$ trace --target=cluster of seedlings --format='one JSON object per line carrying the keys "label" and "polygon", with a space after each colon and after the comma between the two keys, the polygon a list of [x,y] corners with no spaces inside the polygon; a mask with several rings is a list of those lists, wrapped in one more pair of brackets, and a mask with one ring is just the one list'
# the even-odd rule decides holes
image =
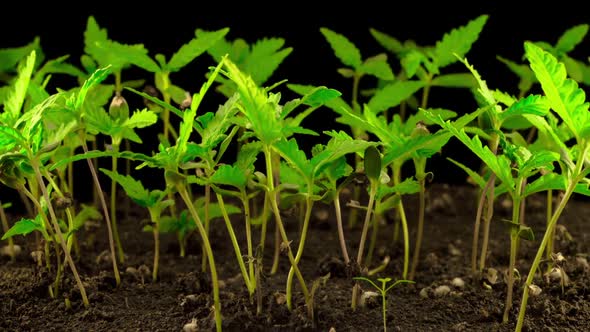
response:
{"label": "cluster of seedlings", "polygon": [[[35,233],[34,260],[56,274],[48,295],[58,298],[64,291],[64,274],[72,273],[83,306],[91,306],[75,262],[80,255],[78,232],[98,222],[106,224],[110,243],[105,259],[110,262],[117,287],[121,285],[119,266],[127,259],[117,226],[117,192],[122,189],[133,202],[148,211],[151,220],[143,229],[153,233],[154,264],[127,271],[145,282],[159,282],[160,233],[177,234],[181,257],[185,257],[187,241],[199,241],[203,254],[200,269],[210,274],[216,328],[221,331],[223,305],[220,301],[216,257],[209,240],[212,219],[222,219],[229,235],[245,287],[258,314],[262,310],[259,281],[269,225],[276,227],[276,249],[269,273],[277,273],[281,252],[291,266],[285,284],[285,306],[293,310],[293,285],[298,284],[312,322],[314,315],[314,294],[323,280],[310,280],[299,270],[316,202],[328,203],[335,212],[342,258],[354,276],[350,304],[355,309],[368,295],[361,292],[361,282],[374,287],[382,298],[384,330],[386,326],[386,295],[394,286],[421,278],[418,270],[425,219],[427,184],[433,174],[427,162],[453,138],[459,141],[483,162],[478,170],[451,159],[481,189],[473,231],[471,270],[478,280],[493,278],[486,262],[494,202],[507,197],[511,203],[511,218],[506,221],[510,241],[506,299],[503,321],[508,322],[513,301],[520,241],[533,241],[533,232],[525,223],[524,203],[531,194],[547,193],[547,223],[529,272],[519,272],[523,289],[515,330],[521,331],[529,295],[540,293],[538,270],[543,259],[551,262],[543,276],[568,283],[562,267],[563,255],[554,252],[553,242],[561,214],[573,194],[590,195],[590,115],[584,91],[578,84],[590,84],[590,66],[567,55],[585,38],[588,25],[575,26],[564,33],[555,45],[545,42],[524,42],[524,63],[499,57],[519,79],[518,96],[490,88],[465,57],[489,19],[484,14],[447,33],[433,45],[421,46],[373,29],[369,31],[385,52],[364,58],[357,47],[343,35],[324,27],[319,30],[344,66],[337,71],[352,82],[352,95],[345,97],[339,91],[326,87],[267,81],[291,51],[282,38],[266,38],[249,45],[244,39],[227,40],[229,28],[213,31],[195,30],[195,37],[169,56],[158,54],[152,58],[142,44],[126,45],[110,39],[92,16],[88,19],[81,67],[70,63],[67,56],[45,60],[38,39],[23,47],[0,50],[0,76],[5,84],[0,89],[0,182],[21,197],[27,215],[18,220],[8,220],[4,211],[12,206],[5,198],[0,205],[5,253],[14,259],[23,249],[12,242],[14,236]],[[375,262],[377,235],[388,211],[395,211],[395,239],[403,243],[402,274],[392,283],[390,278],[371,279],[382,272],[389,262]],[[465,88],[472,92],[479,107],[460,116],[449,108],[428,105],[431,89]],[[192,94],[172,82],[171,75],[206,54],[213,65],[205,74],[199,91]],[[90,204],[74,204],[76,169],[83,167],[91,172],[94,197]],[[321,112],[336,113],[336,121],[350,129],[317,132],[302,125],[304,120]],[[299,238],[288,238],[282,211],[295,207],[301,210]],[[161,129],[155,151],[133,149],[131,144],[144,142],[138,131],[148,127]],[[145,167],[159,171],[166,184],[161,188],[151,188],[134,173]],[[153,89],[143,89],[146,81],[122,79],[131,66],[153,74]],[[80,83],[74,88],[49,89],[55,75],[70,75]],[[408,216],[403,206],[406,195],[418,195],[418,216]],[[214,110],[202,110],[206,98],[213,94],[224,101]],[[241,244],[234,232],[235,220],[244,221],[246,240]],[[343,220],[341,194],[350,190],[348,220]],[[146,103],[133,111],[124,96],[141,98]],[[362,227],[361,238],[346,238],[346,227]],[[407,219],[416,219],[416,239],[410,239]],[[300,142],[311,137],[318,142],[307,152]],[[300,97],[284,101],[279,89],[285,89]],[[369,77],[377,85],[361,90],[362,78]],[[99,168],[97,160],[110,159],[111,168]],[[450,65],[463,63],[463,71],[452,71]],[[240,146],[235,155],[226,154],[231,146]],[[73,299],[65,296],[66,306],[71,308]],[[402,172],[410,162],[413,173]],[[110,188],[109,202],[102,191]]]}

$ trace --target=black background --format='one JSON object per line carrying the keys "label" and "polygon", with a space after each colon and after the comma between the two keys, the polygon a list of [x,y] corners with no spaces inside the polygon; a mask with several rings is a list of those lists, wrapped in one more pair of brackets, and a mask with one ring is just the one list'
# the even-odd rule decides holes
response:
{"label": "black background", "polygon": [[[541,2],[530,4],[519,2],[500,4],[489,1],[455,2],[451,1],[430,3],[421,1],[401,2],[392,1],[302,2],[277,1],[273,2],[245,1],[238,3],[219,1],[176,2],[172,1],[149,2],[46,2],[37,4],[21,1],[12,3],[12,9],[5,10],[0,21],[1,37],[0,47],[12,47],[24,45],[39,35],[43,49],[48,59],[70,53],[72,63],[78,64],[84,48],[83,34],[89,16],[93,15],[101,27],[107,28],[111,39],[124,43],[143,43],[153,57],[157,52],[170,56],[184,43],[193,38],[195,29],[211,30],[229,27],[228,39],[242,38],[251,43],[262,37],[282,37],[293,50],[269,81],[274,82],[285,79],[293,83],[323,85],[338,89],[348,101],[352,83],[335,72],[341,65],[319,31],[319,27],[326,27],[344,35],[357,45],[365,58],[385,51],[369,34],[369,28],[374,28],[402,40],[412,39],[421,45],[433,45],[447,32],[462,25],[482,14],[488,14],[489,18],[478,40],[466,56],[492,89],[498,88],[516,95],[518,81],[515,75],[496,59],[497,55],[522,62],[524,40],[542,40],[554,44],[564,31],[576,25],[590,22],[590,17],[584,7]],[[452,140],[440,156],[434,158],[427,168],[433,171],[437,182],[464,182],[465,174],[443,158],[448,156],[473,166],[478,164],[471,154]],[[476,105],[470,92],[445,89],[433,89],[430,106],[447,108],[460,113],[473,111]],[[207,67],[215,64],[206,53],[179,73],[171,75],[172,81],[193,93],[203,82]],[[312,129],[320,130],[345,128],[334,123],[334,114],[327,109],[314,114],[304,125]],[[576,59],[585,60],[590,53],[590,42],[587,37],[572,54]],[[372,88],[370,81],[362,81],[366,88]],[[398,61],[390,54],[391,63]],[[139,78],[124,76],[124,80]]]}

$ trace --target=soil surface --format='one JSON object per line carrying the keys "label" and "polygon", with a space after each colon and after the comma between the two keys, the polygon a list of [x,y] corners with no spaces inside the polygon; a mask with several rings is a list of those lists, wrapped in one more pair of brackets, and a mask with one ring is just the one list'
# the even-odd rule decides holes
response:
{"label": "soil surface", "polygon": [[[151,277],[130,273],[144,264],[151,270],[153,262],[153,235],[141,231],[148,216],[145,210],[138,208],[118,223],[127,260],[120,266],[122,285],[116,289],[110,261],[104,251],[108,249],[106,226],[102,223],[92,231],[81,231],[79,239],[83,255],[76,261],[92,305],[85,310],[68,268],[61,295],[52,300],[47,287],[54,279],[54,273],[36,265],[29,254],[34,250],[34,235],[14,238],[23,250],[14,263],[4,256],[0,260],[0,331],[182,331],[186,323],[195,322],[196,331],[214,331],[211,288],[208,271],[201,273],[201,252],[198,236],[190,237],[187,257],[181,258],[175,235],[162,234],[160,281],[152,283]],[[473,187],[432,185],[430,189],[421,257],[414,284],[401,284],[387,294],[387,325],[389,331],[513,331],[524,282],[516,281],[513,307],[509,324],[501,324],[506,292],[503,276],[508,264],[509,236],[502,220],[510,217],[510,208],[499,200],[491,227],[490,248],[487,266],[498,271],[498,279],[494,284],[472,276],[470,272],[471,245],[477,193]],[[272,261],[274,225],[270,223],[262,280],[263,312],[256,316],[256,305],[250,302],[223,220],[215,220],[212,225],[211,241],[222,286],[221,295],[224,331],[382,331],[383,327],[380,298],[369,298],[365,307],[353,311],[350,306],[353,281],[342,261],[333,209],[329,206],[317,204],[300,266],[308,285],[329,273],[329,279],[315,291],[315,321],[308,319],[303,298],[295,279],[294,309],[290,311],[282,303],[289,263],[285,256],[281,257],[278,273],[269,274]],[[563,267],[570,281],[562,290],[560,283],[539,274],[535,282],[542,290],[541,294],[529,300],[524,329],[528,331],[590,331],[590,273],[586,259],[590,249],[590,202],[574,197],[562,215],[556,248],[567,260]],[[521,241],[517,264],[523,281],[545,230],[545,195],[527,199],[527,223],[535,231],[536,241]],[[380,226],[372,269],[387,255],[392,259],[385,269],[370,278],[387,277],[400,279],[403,256],[402,241],[393,242],[393,222]],[[417,197],[405,197],[404,201],[410,225],[410,236],[413,248],[417,215]],[[355,257],[363,221],[361,217],[354,228],[344,228],[351,257]],[[295,212],[285,220],[292,247],[296,251],[299,236],[299,228]],[[244,253],[245,239],[241,219],[234,218],[236,234]],[[72,308],[66,309],[63,292],[71,299]],[[364,291],[373,291],[368,284],[362,283]],[[256,242],[260,231],[254,228]]]}

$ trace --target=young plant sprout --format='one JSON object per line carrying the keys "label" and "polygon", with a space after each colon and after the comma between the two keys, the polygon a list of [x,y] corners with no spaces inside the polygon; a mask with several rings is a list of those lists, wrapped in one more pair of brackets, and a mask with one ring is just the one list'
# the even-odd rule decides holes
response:
{"label": "young plant sprout", "polygon": [[382,298],[382,307],[383,327],[385,332],[387,331],[387,304],[386,297],[388,292],[396,286],[403,283],[414,283],[414,281],[408,280],[397,280],[388,286],[388,283],[393,279],[389,278],[380,278],[376,279],[382,284],[380,286],[370,279],[365,277],[354,277],[353,279],[360,281],[365,281],[372,285],[380,294]]}

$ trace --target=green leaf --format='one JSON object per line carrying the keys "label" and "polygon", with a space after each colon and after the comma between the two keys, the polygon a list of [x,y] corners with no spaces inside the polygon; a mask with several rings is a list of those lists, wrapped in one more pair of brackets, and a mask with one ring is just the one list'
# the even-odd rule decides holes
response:
{"label": "green leaf", "polygon": [[73,231],[79,230],[88,220],[102,220],[102,214],[93,206],[82,204],[82,208],[75,216],[73,220]]}
{"label": "green leaf", "polygon": [[454,88],[474,88],[478,86],[478,82],[471,74],[465,73],[453,73],[449,74],[439,75],[434,78],[430,84],[433,86],[445,87]]}
{"label": "green leaf", "polygon": [[379,79],[384,80],[393,80],[394,76],[393,72],[387,60],[387,56],[384,54],[379,54],[379,55],[372,57],[366,59],[358,69],[360,72],[374,76]]}
{"label": "green leaf", "polygon": [[73,65],[65,62],[69,57],[69,55],[65,55],[58,58],[47,61],[41,68],[36,71],[33,81],[37,84],[42,84],[46,74],[66,74],[78,78],[85,78],[86,74],[82,71]]}
{"label": "green leaf", "polygon": [[549,151],[536,151],[531,156],[525,163],[521,166],[520,173],[527,177],[529,177],[533,172],[542,168],[552,171],[554,167],[553,163],[560,161],[560,155],[557,153]]}
{"label": "green leaf", "polygon": [[331,89],[324,87],[317,87],[309,93],[305,94],[301,100],[303,104],[313,107],[318,107],[328,102],[333,99],[341,96],[342,95],[338,90]]}
{"label": "green leaf", "polygon": [[588,24],[580,24],[569,29],[563,33],[558,40],[555,46],[555,50],[560,54],[566,54],[573,50],[578,44],[580,44],[588,32],[589,26]]}
{"label": "green leaf", "polygon": [[444,35],[441,41],[436,43],[434,51],[434,56],[439,68],[442,68],[455,62],[458,60],[455,54],[460,58],[462,58],[468,53],[471,48],[473,43],[479,38],[479,35],[487,21],[489,15],[482,15],[467,23],[467,25],[454,29]]}
{"label": "green leaf", "polygon": [[559,63],[555,57],[546,51],[530,42],[525,42],[525,54],[530,63],[531,68],[539,81],[552,109],[556,112],[574,134],[577,139],[580,139],[582,134],[588,131],[590,124],[590,118],[589,105],[585,100],[585,94],[584,90],[580,89],[575,81],[567,78],[567,74],[563,63]]}
{"label": "green leaf", "polygon": [[[329,108],[336,113],[345,116],[347,114],[352,112],[352,108],[340,97],[336,97],[328,100],[324,100],[324,106]],[[287,84],[288,88],[300,95],[307,95],[312,93],[314,89],[318,89],[318,87],[309,85],[291,84]]]}
{"label": "green leaf", "polygon": [[83,85],[80,89],[76,97],[73,107],[75,110],[79,110],[83,105],[89,90],[95,86],[101,83],[111,72],[109,67],[105,67],[107,68],[102,68],[98,69],[85,81]]}
{"label": "green leaf", "polygon": [[515,116],[519,116],[527,114],[539,116],[545,116],[549,111],[549,105],[548,100],[544,96],[538,95],[530,95],[526,97],[519,100],[511,105],[506,111],[499,113],[499,121],[505,121],[505,120]]}
{"label": "green leaf", "polygon": [[375,146],[379,143],[358,139],[354,139],[343,131],[336,131],[325,131],[324,134],[331,136],[331,138],[323,150],[312,157],[311,162],[313,166],[313,173],[316,177],[328,164],[338,160],[348,154],[364,152],[369,146]]}
{"label": "green leaf", "polygon": [[30,55],[33,51],[40,52],[41,50],[39,37],[35,37],[33,41],[30,43],[21,47],[7,48],[0,49],[0,72],[9,72],[13,71],[19,62],[24,58]]}
{"label": "green leaf", "polygon": [[380,176],[382,167],[381,162],[381,155],[377,148],[373,146],[370,146],[365,149],[364,156],[364,167],[365,173],[370,180],[374,182],[378,181]]}
{"label": "green leaf", "polygon": [[150,126],[157,122],[158,118],[156,114],[152,111],[146,110],[148,109],[144,109],[139,111],[134,112],[131,117],[130,117],[124,121],[123,126],[129,128],[142,128]]}
{"label": "green leaf", "polygon": [[398,80],[385,86],[377,91],[374,96],[370,100],[368,105],[371,110],[376,113],[382,112],[388,109],[399,105],[403,101],[407,99],[423,87],[425,83],[418,81],[400,81]]}
{"label": "green leaf", "polygon": [[310,162],[307,158],[304,151],[299,148],[296,140],[293,138],[289,140],[282,140],[278,142],[273,146],[276,150],[287,162],[290,166],[294,168],[308,181],[312,178],[313,170],[312,166]]}
{"label": "green leaf", "polygon": [[488,88],[486,81],[482,79],[478,72],[477,72],[473,66],[468,63],[467,59],[463,59],[459,61],[461,61],[471,72],[475,78],[478,83],[479,87],[477,90],[483,98],[487,105],[495,105],[496,101],[494,97],[494,93]]}
{"label": "green leaf", "polygon": [[36,56],[36,52],[33,50],[27,58],[18,66],[18,76],[11,89],[4,104],[4,111],[8,113],[12,118],[14,122],[19,116],[26,97],[29,84],[35,64]]}
{"label": "green leaf", "polygon": [[129,175],[124,176],[118,173],[107,170],[109,169],[100,168],[100,172],[101,171],[108,176],[114,181],[118,183],[124,190],[129,197],[139,205],[143,207],[151,207],[155,202],[150,201],[150,195],[148,190],[144,188],[141,182],[135,179]]}
{"label": "green leaf", "polygon": [[167,69],[171,72],[176,72],[191,62],[197,57],[206,51],[225,36],[229,32],[229,28],[224,28],[219,30],[211,32],[206,32],[200,31],[199,36],[194,38],[186,44],[183,45],[171,58],[167,65]]}
{"label": "green leaf", "polygon": [[446,159],[448,160],[460,168],[467,173],[470,178],[482,189],[485,187],[487,181],[477,172],[469,168],[465,165],[453,159],[447,157]]}
{"label": "green leaf", "polygon": [[126,89],[133,92],[138,95],[148,100],[165,109],[167,109],[179,117],[182,118],[184,112],[170,104],[163,101],[146,93],[137,90],[130,87],[125,87],[125,89]]}
{"label": "green leaf", "polygon": [[26,235],[36,230],[43,232],[43,227],[37,220],[29,219],[22,218],[22,219],[18,221],[2,236],[1,241],[12,237],[16,235]]}
{"label": "green leaf", "polygon": [[332,48],[335,54],[340,60],[343,64],[351,67],[358,70],[362,64],[362,57],[360,52],[356,46],[344,36],[324,27],[321,27],[320,31],[328,42]]}
{"label": "green leaf", "polygon": [[26,138],[22,136],[20,132],[10,127],[0,125],[0,147],[1,151],[9,151],[15,148],[17,145],[24,146],[26,145]]}
{"label": "green leaf", "polygon": [[530,241],[534,241],[535,238],[534,233],[530,227],[522,225],[519,225],[519,227],[518,234],[519,238]]}
{"label": "green leaf", "polygon": [[227,185],[235,187],[241,191],[245,191],[248,180],[243,170],[236,166],[228,165],[225,164],[220,166],[210,178],[210,182],[215,184],[222,185]]}
{"label": "green leaf", "polygon": [[245,60],[242,67],[245,72],[250,75],[257,85],[262,85],[268,80],[283,61],[292,51],[293,49],[289,47],[281,50],[285,42],[283,38],[264,38],[257,41],[251,48],[250,54]]}
{"label": "green leaf", "polygon": [[229,78],[237,85],[238,92],[240,96],[240,100],[243,105],[240,110],[247,118],[251,125],[251,130],[255,133],[256,137],[269,146],[275,141],[281,137],[281,127],[278,117],[279,105],[276,104],[277,100],[271,100],[265,90],[257,86],[251,77],[242,72],[232,61],[226,59],[225,64],[227,69]]}
{"label": "green leaf", "polygon": [[567,186],[567,182],[565,176],[551,172],[543,175],[538,178],[532,182],[526,185],[525,189],[523,193],[524,197],[540,192],[544,192],[550,190],[565,190]]}
{"label": "green leaf", "polygon": [[399,55],[403,53],[406,49],[402,42],[391,36],[378,30],[371,28],[370,31],[371,34],[379,44],[387,50],[395,54]]}

